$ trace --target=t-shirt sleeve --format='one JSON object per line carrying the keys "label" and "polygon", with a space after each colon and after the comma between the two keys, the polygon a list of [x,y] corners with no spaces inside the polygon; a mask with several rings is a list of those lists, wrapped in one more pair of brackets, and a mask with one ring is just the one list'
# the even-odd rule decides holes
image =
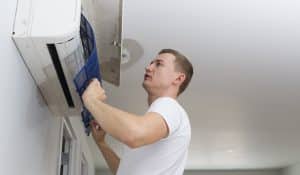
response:
{"label": "t-shirt sleeve", "polygon": [[172,135],[175,131],[179,128],[181,119],[180,110],[177,103],[174,99],[167,97],[161,97],[153,102],[147,112],[155,112],[161,115],[164,119],[167,125],[169,130],[169,134],[168,136]]}

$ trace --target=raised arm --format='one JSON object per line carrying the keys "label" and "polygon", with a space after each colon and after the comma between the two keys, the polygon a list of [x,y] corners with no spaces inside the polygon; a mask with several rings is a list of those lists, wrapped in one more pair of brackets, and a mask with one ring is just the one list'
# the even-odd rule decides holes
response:
{"label": "raised arm", "polygon": [[148,113],[144,116],[140,116],[126,112],[111,106],[103,102],[106,98],[105,93],[97,79],[90,83],[83,95],[83,100],[86,107],[92,114],[97,121],[105,131],[120,141],[132,148],[134,148],[153,143],[167,136],[168,134],[168,128],[166,123],[162,116],[156,113]]}

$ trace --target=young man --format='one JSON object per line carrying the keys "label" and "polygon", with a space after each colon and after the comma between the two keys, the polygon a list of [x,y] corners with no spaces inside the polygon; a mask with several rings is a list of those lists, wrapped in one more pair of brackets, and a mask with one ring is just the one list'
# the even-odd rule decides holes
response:
{"label": "young man", "polygon": [[[140,116],[123,111],[113,107],[103,102],[106,98],[105,92],[100,85],[99,81],[93,80],[84,93],[82,97],[86,108],[91,112],[95,119],[92,123],[92,130],[93,136],[107,163],[114,174],[121,175],[182,175],[187,158],[188,148],[190,142],[191,132],[188,116],[183,108],[175,99],[183,92],[188,85],[193,75],[193,67],[186,57],[177,51],[170,49],[162,49],[155,59],[146,67],[146,71],[144,77],[143,86],[148,94],[148,100],[149,108],[145,115]],[[108,147],[104,140],[105,133],[108,133],[115,138],[128,146],[124,154],[121,159]]]}

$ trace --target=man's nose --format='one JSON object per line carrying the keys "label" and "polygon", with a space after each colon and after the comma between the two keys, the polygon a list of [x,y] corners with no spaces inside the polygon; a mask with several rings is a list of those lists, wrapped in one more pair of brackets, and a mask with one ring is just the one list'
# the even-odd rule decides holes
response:
{"label": "man's nose", "polygon": [[152,68],[151,64],[150,64],[146,66],[145,69],[146,72],[149,71],[153,70],[152,69]]}

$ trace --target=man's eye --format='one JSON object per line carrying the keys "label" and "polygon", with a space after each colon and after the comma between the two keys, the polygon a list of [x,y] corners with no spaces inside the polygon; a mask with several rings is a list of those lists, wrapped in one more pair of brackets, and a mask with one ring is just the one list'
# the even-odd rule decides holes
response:
{"label": "man's eye", "polygon": [[161,64],[162,63],[158,62],[157,61],[156,66],[160,66]]}

